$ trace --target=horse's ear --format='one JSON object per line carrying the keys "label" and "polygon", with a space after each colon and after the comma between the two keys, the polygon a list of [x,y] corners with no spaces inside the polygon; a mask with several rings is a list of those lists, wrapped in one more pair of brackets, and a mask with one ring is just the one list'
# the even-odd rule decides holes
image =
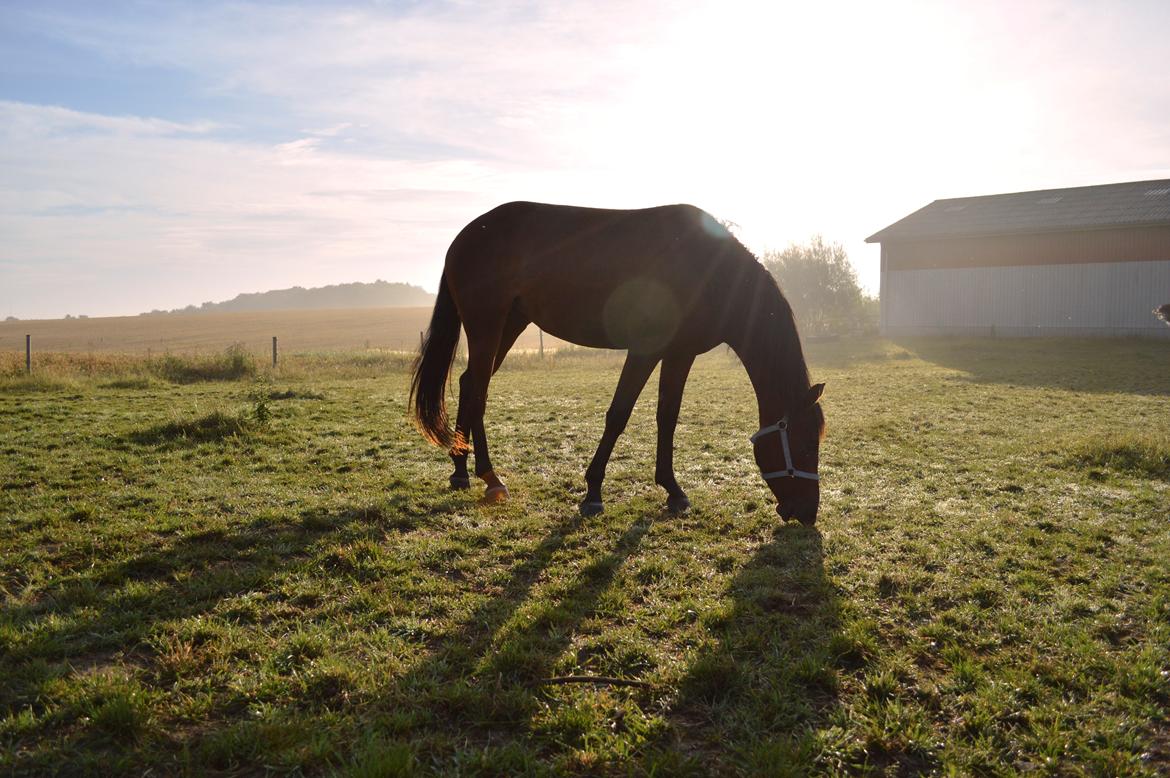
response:
{"label": "horse's ear", "polygon": [[811,407],[819,402],[820,399],[823,394],[825,387],[825,383],[820,383],[810,387],[805,402],[805,407]]}

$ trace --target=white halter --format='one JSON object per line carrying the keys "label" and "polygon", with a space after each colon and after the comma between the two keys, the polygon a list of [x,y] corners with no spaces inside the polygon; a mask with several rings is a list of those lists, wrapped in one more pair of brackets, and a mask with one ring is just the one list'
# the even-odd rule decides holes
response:
{"label": "white halter", "polygon": [[790,450],[788,431],[788,418],[786,414],[780,421],[772,425],[766,426],[757,431],[750,439],[753,445],[762,437],[775,432],[780,432],[785,462],[785,470],[762,473],[763,480],[791,477],[819,481],[819,474],[798,470],[794,468]]}

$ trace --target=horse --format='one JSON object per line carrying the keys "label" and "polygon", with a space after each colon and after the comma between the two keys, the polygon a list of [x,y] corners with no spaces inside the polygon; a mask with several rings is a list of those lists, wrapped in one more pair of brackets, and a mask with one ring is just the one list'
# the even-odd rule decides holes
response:
{"label": "horse", "polygon": [[[758,402],[760,429],[751,439],[757,465],[776,499],[779,517],[814,525],[819,505],[819,448],[825,424],[820,401],[825,384],[811,385],[792,309],[771,275],[725,227],[707,212],[690,205],[669,205],[629,211],[510,201],[467,223],[449,246],[428,330],[412,369],[409,402],[417,425],[427,441],[447,449],[455,468],[448,482],[453,489],[469,488],[468,453],[473,448],[476,476],[486,484],[482,502],[503,501],[509,493],[491,464],[484,421],[490,381],[519,335],[532,323],[566,342],[593,348],[624,349],[627,353],[597,449],[585,473],[586,494],[578,509],[586,517],[603,511],[602,486],[609,458],[651,373],[660,362],[655,482],[667,491],[667,509],[674,514],[688,510],[691,502],[674,477],[673,440],[685,383],[696,356],[724,343],[734,350],[747,372]],[[446,408],[446,391],[462,327],[466,330],[467,365],[458,382],[458,409],[453,429]]]}

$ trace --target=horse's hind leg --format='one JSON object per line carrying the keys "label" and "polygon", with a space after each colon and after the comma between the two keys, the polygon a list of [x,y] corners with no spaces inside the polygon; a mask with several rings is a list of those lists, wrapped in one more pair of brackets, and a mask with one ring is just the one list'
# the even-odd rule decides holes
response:
{"label": "horse's hind leg", "polygon": [[461,375],[459,381],[459,399],[455,430],[455,443],[449,453],[454,466],[454,470],[448,479],[452,489],[465,489],[470,488],[470,478],[467,467],[467,461],[469,454],[469,447],[472,436],[470,432],[467,420],[468,404],[465,400],[469,393],[470,374],[466,369]]}
{"label": "horse's hind leg", "polygon": [[[455,468],[449,479],[452,488],[463,489],[470,487],[470,478],[467,467],[467,461],[469,453],[468,442],[484,434],[482,418],[476,428],[469,428],[467,414],[464,409],[470,410],[468,404],[464,402],[465,387],[470,387],[470,372],[466,369],[459,378],[460,396],[456,425],[457,440],[464,444],[452,449],[450,455]],[[513,305],[508,315],[497,349],[492,372],[498,370],[508,352],[530,322],[520,311],[517,305]]]}
{"label": "horse's hind leg", "polygon": [[496,502],[507,498],[507,489],[495,474],[490,460],[487,439],[484,429],[484,418],[489,384],[497,363],[496,358],[509,317],[507,310],[497,316],[481,316],[464,321],[468,340],[468,366],[460,381],[460,396],[456,428],[464,432],[464,441],[469,430],[475,461],[475,474],[486,483],[484,502]]}
{"label": "horse's hind leg", "polygon": [[604,431],[596,452],[586,472],[587,494],[580,506],[580,513],[587,516],[599,513],[603,510],[601,490],[607,464],[617,439],[624,430],[640,393],[658,361],[658,357],[629,354],[624,364],[611,405],[606,414]]}
{"label": "horse's hind leg", "polygon": [[493,367],[493,375],[499,368],[517,339],[532,321],[522,312],[518,303],[514,303],[509,311],[497,349]]}

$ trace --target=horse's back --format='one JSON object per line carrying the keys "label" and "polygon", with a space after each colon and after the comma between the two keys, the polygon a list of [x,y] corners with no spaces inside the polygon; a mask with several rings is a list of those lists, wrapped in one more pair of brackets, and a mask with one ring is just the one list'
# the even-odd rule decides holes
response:
{"label": "horse's back", "polygon": [[754,260],[713,216],[692,205],[670,205],[631,210],[603,209],[519,201],[503,204],[470,222],[457,236],[448,253],[445,273],[462,306],[519,305],[526,317],[554,335],[582,345],[625,348],[642,332],[678,331],[709,291],[710,282],[726,269],[726,264]]}

